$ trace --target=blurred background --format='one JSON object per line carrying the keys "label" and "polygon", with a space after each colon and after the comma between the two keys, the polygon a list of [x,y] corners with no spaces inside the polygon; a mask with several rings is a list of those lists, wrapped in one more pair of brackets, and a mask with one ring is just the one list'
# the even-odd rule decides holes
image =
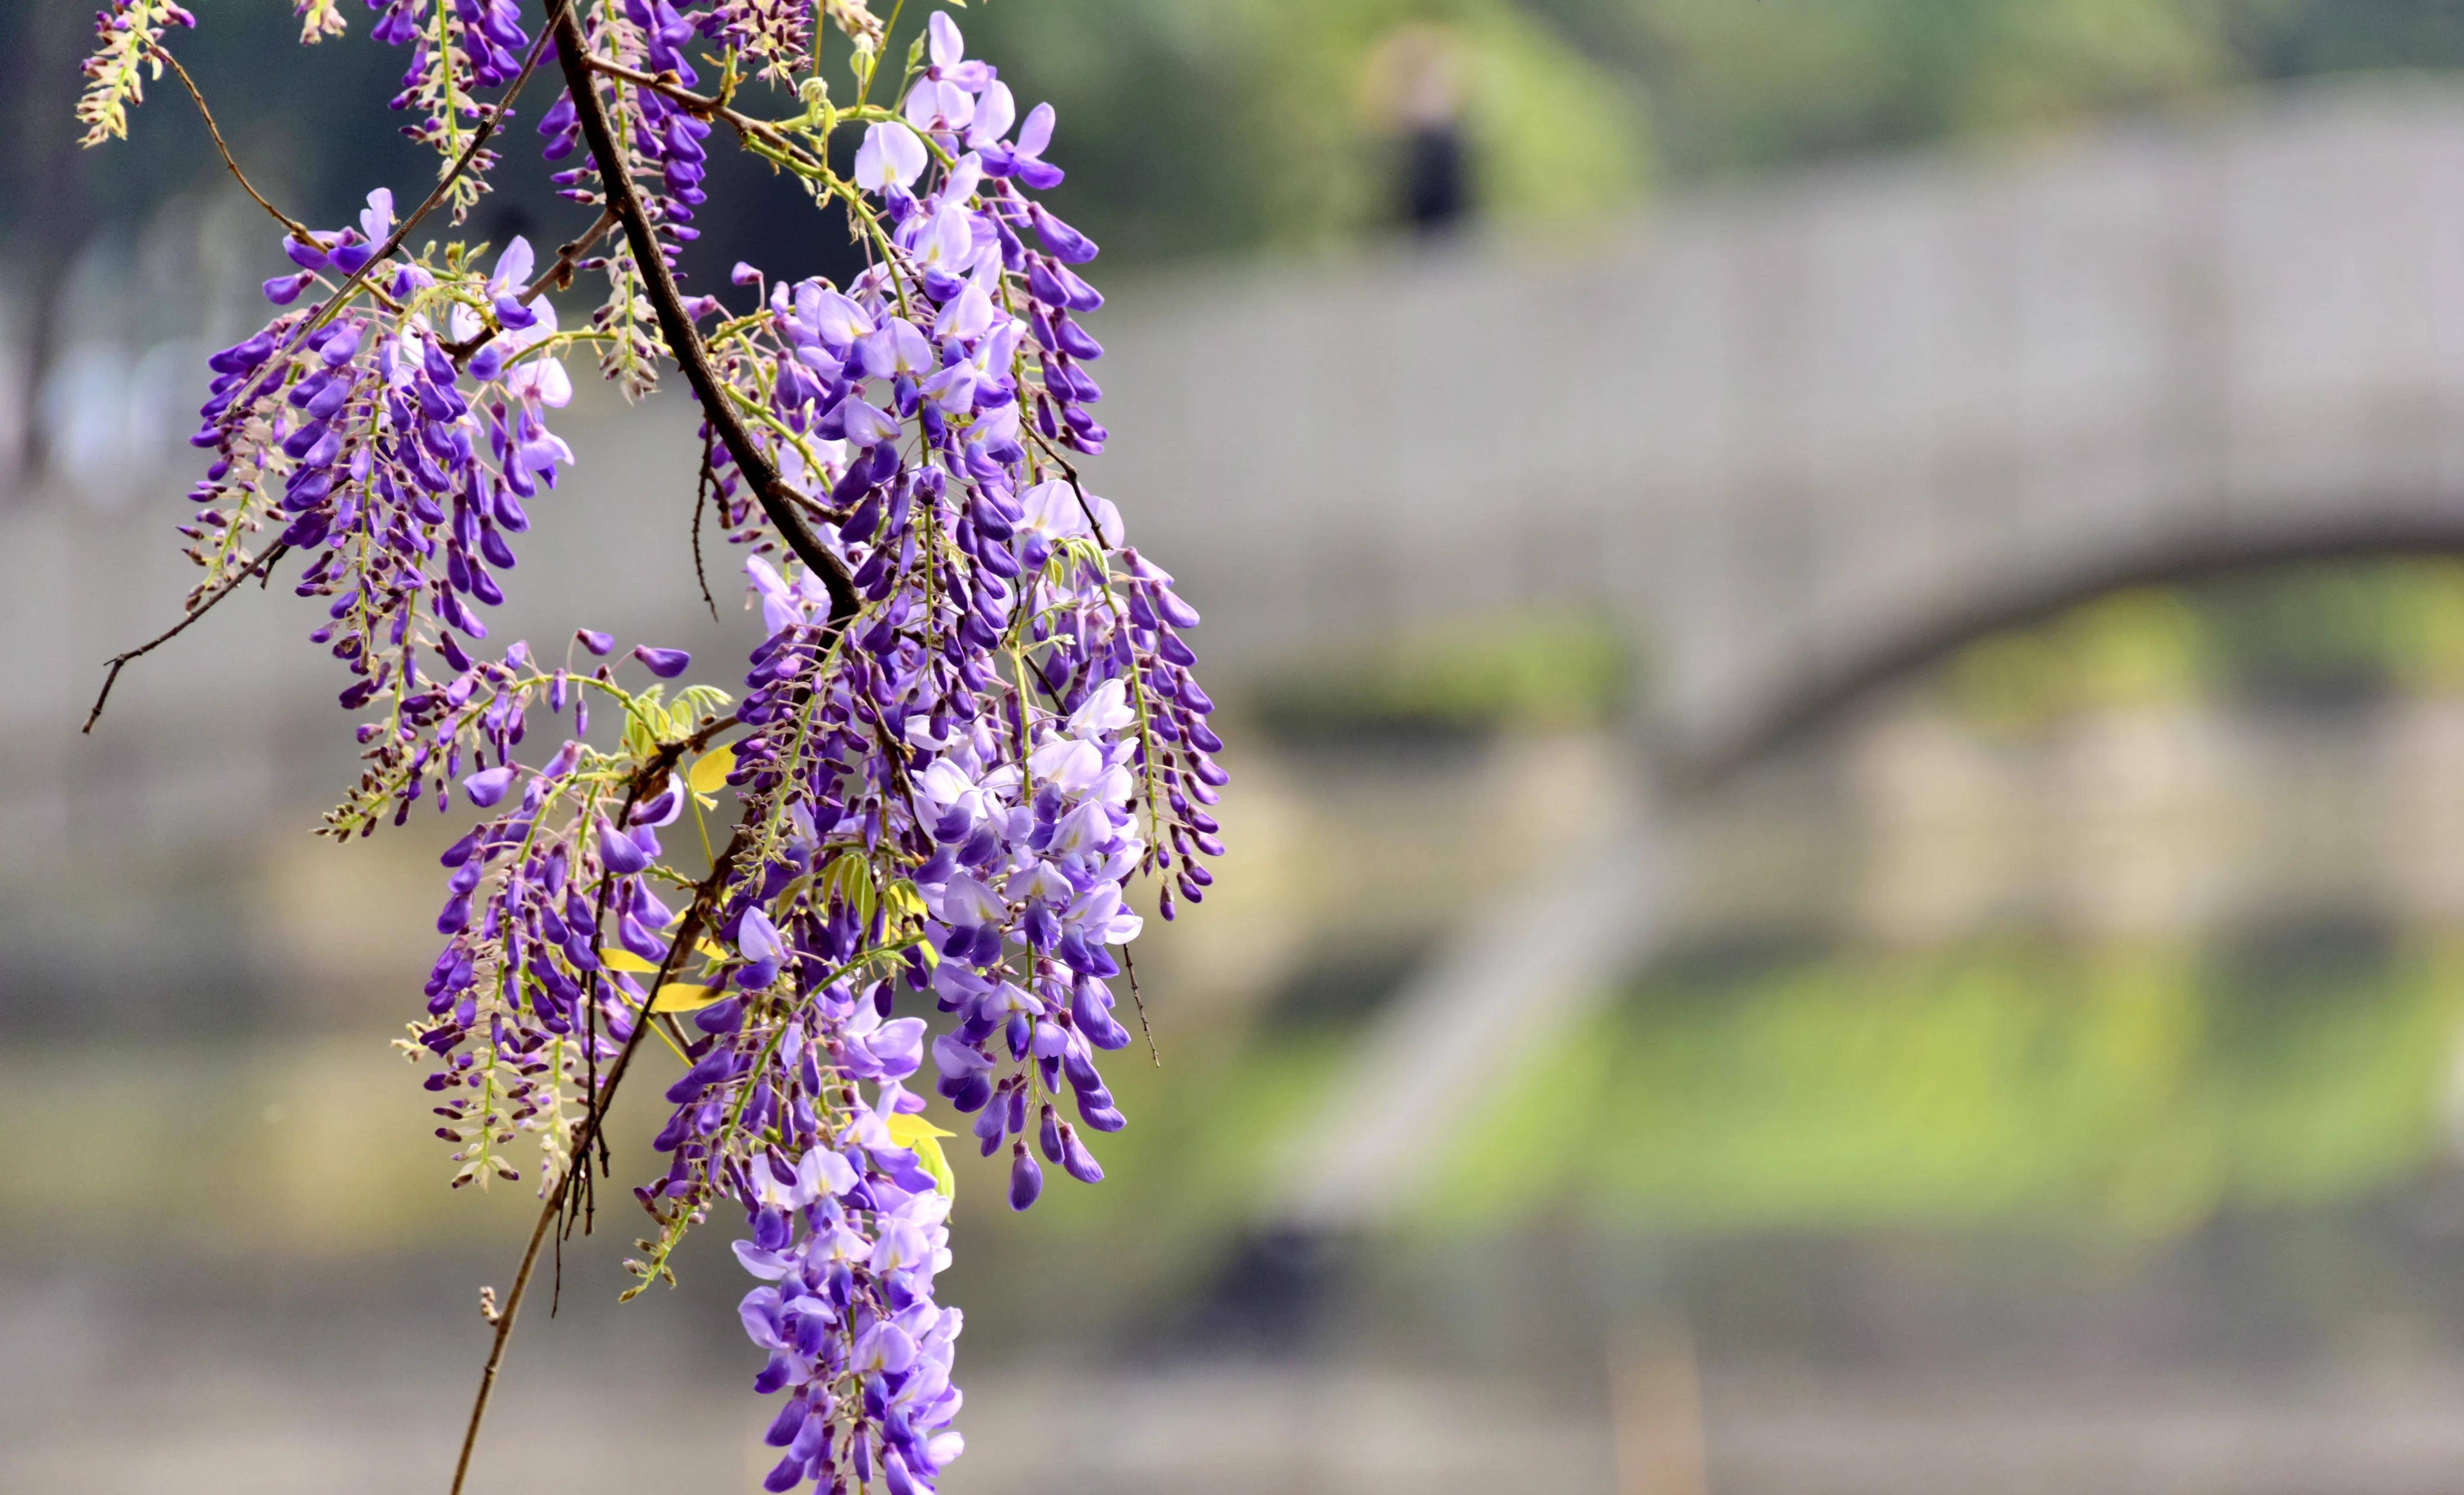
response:
{"label": "blurred background", "polygon": [[[1198,607],[1234,777],[1219,894],[1137,947],[1155,1045],[1110,1066],[1132,1127],[1102,1151],[1111,1178],[1013,1217],[990,1171],[961,1159],[952,1297],[968,1310],[960,1495],[1058,1491],[1978,1491],[2447,1492],[2464,1484],[2464,6],[2410,0],[995,0],[959,19],[1023,98],[1059,107],[1057,209],[1104,242],[1105,491]],[[107,150],[77,152],[69,119],[86,9],[44,0],[0,12],[0,1486],[30,1491],[440,1490],[531,1195],[450,1194],[414,1073],[388,1050],[427,963],[443,819],[338,851],[307,834],[354,762],[306,603],[251,592],[126,676],[95,735],[76,734],[107,656],[162,627],[187,583],[173,544],[203,353],[249,331],[278,250],[170,88]],[[682,1258],[682,1285],[616,1309],[623,1224],[566,1251],[559,1314],[524,1317],[476,1488],[752,1489],[766,1462],[722,1225]],[[671,394],[633,411],[590,387],[561,425],[582,460],[528,542],[500,636],[553,639],[581,622],[692,650],[721,679],[754,628],[701,614],[688,559],[692,419]],[[370,187],[416,192],[430,170],[382,106],[405,59],[363,35],[300,52],[288,6],[208,0],[177,45],[259,184],[311,224],[341,224]],[[686,268],[714,290],[737,257],[796,275],[844,264],[845,239],[762,170],[731,168]],[[517,136],[474,232],[553,244],[576,229]]]}

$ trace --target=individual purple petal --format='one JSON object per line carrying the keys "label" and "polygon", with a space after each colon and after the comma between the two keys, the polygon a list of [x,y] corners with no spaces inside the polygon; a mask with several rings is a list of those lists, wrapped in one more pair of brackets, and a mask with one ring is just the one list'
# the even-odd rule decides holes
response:
{"label": "individual purple petal", "polygon": [[853,164],[855,184],[861,189],[879,193],[893,186],[905,190],[924,169],[927,158],[923,143],[906,123],[892,121],[869,124]]}
{"label": "individual purple petal", "polygon": [[784,948],[773,924],[759,907],[746,909],[739,925],[738,946],[749,960],[775,966],[784,959]]}
{"label": "individual purple petal", "polygon": [[900,423],[886,413],[850,394],[838,407],[847,439],[855,445],[869,447],[891,441],[897,436],[901,429]]}

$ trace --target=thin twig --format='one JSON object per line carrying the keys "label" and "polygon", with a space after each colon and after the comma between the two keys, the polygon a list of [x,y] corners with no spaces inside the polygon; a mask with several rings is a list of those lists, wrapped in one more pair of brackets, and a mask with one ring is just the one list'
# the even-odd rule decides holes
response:
{"label": "thin twig", "polygon": [[1120,950],[1133,994],[1133,1001],[1154,1066],[1159,1068],[1163,1066],[1151,1031],[1134,970],[1133,959],[1128,947],[1123,945]]}
{"label": "thin twig", "polygon": [[261,569],[270,580],[271,569],[290,547],[278,541],[241,569],[227,575],[175,624],[144,643],[110,658],[105,680],[80,731],[90,735],[103,711],[108,698],[123,667],[179,636]]}
{"label": "thin twig", "polygon": [[246,193],[287,230],[294,238],[304,243],[313,243],[311,232],[304,224],[283,212],[253,185],[232,155],[202,93],[183,65],[158,41],[149,36],[142,37],[148,50],[172,69],[193,100],[227,168]]}
{"label": "thin twig", "polygon": [[[617,221],[612,211],[605,210],[585,234],[560,247],[556,259],[532,281],[517,299],[520,304],[529,305],[551,288],[561,289],[569,287],[574,270],[579,261]],[[459,363],[497,337],[501,329],[491,324],[464,341],[439,344],[443,352]]]}
{"label": "thin twig", "polygon": [[[501,1309],[457,1459],[451,1495],[461,1495],[474,1448],[517,1316],[543,1245],[582,1186],[575,1179],[588,1176],[591,1149],[600,1139],[607,1108],[645,1035],[653,1027],[653,1008],[659,990],[671,980],[698,941],[709,910],[725,889],[737,857],[748,839],[759,807],[747,806],[744,821],[696,890],[626,1041],[611,1062],[598,1093],[589,1098],[569,1156],[566,1173],[540,1212]],[[627,814],[645,782],[686,750],[682,743],[662,749],[635,779],[627,795]]]}
{"label": "thin twig", "polygon": [[1103,532],[1103,527],[1096,515],[1076,466],[1046,438],[1023,423],[1028,438],[1043,451],[1046,458],[1059,467],[1069,483],[1079,507],[1099,548],[1109,553],[1113,547]]}
{"label": "thin twig", "polygon": [[696,579],[714,623],[717,621],[716,610],[708,585],[702,551],[702,524],[703,516],[715,478],[713,461],[713,435],[706,422],[702,430],[702,454],[696,487],[696,500],[692,522],[692,549]]}
{"label": "thin twig", "polygon": [[[620,827],[629,822],[632,811],[644,795],[658,788],[662,776],[671,774],[688,754],[699,752],[716,738],[739,724],[732,712],[711,719],[680,740],[662,746],[645,762],[630,780],[615,820]],[[597,991],[604,966],[599,966],[589,975],[590,993],[585,1003],[585,1110],[595,1105],[600,1089],[597,1068]],[[604,926],[612,880],[603,881],[592,926],[591,954],[596,962],[604,949]],[[583,1196],[584,1235],[589,1233],[594,1222],[595,1185],[588,1176],[589,1160],[586,1153],[581,1158],[584,1173]],[[606,1172],[609,1160],[603,1131],[597,1136],[601,1172]],[[561,1241],[570,1230],[569,1216],[566,1231],[561,1234],[558,1260],[561,1293]]]}
{"label": "thin twig", "polygon": [[[514,102],[533,74],[548,47],[551,31],[543,30],[510,85],[475,129],[469,145],[432,190],[339,289],[307,323],[302,338],[340,307],[365,282],[369,273],[398,251],[414,228],[447,197],[453,185],[468,171],[511,110]],[[568,8],[570,0],[549,0],[552,7],[561,12]]]}
{"label": "thin twig", "polygon": [[647,298],[650,301],[663,337],[737,469],[791,550],[824,582],[832,601],[831,617],[843,626],[861,607],[844,566],[822,546],[790,502],[775,466],[730,407],[679,292],[653,225],[649,220],[596,88],[592,62],[576,15],[569,3],[556,5],[551,20],[559,56],[578,119],[598,168],[607,205],[621,218]]}
{"label": "thin twig", "polygon": [[813,167],[822,165],[809,151],[770,122],[740,112],[719,99],[689,90],[671,74],[650,74],[594,53],[587,57],[588,68],[654,91],[698,118],[722,120],[742,134],[752,135]]}

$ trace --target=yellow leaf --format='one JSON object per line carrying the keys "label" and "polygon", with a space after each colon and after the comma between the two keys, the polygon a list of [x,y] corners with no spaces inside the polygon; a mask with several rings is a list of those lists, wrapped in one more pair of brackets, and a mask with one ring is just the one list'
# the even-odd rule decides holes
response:
{"label": "yellow leaf", "polygon": [[913,1151],[921,1168],[935,1180],[936,1191],[946,1197],[955,1196],[955,1175],[937,1139],[955,1134],[933,1126],[918,1115],[893,1113],[888,1120],[887,1128],[893,1142]]}
{"label": "yellow leaf", "polygon": [[666,1013],[687,1013],[711,1005],[725,995],[724,990],[694,983],[671,982],[661,987],[652,1004],[652,1011]]}
{"label": "yellow leaf", "polygon": [[727,776],[735,768],[736,752],[733,744],[718,748],[703,756],[691,768],[687,782],[695,792],[706,795],[715,794],[725,786]]}
{"label": "yellow leaf", "polygon": [[[603,962],[611,970],[634,973],[654,973],[660,969],[657,964],[647,961],[627,949],[616,948],[602,949]],[[713,942],[703,938],[695,947],[702,955],[715,959],[724,959],[725,951]]]}
{"label": "yellow leaf", "polygon": [[891,884],[884,892],[884,900],[894,915],[919,919],[925,917],[928,911],[920,893],[913,881],[902,879]]}
{"label": "yellow leaf", "polygon": [[953,1137],[954,1132],[935,1127],[919,1114],[897,1112],[889,1117],[887,1129],[893,1142],[904,1147],[914,1147],[918,1138]]}

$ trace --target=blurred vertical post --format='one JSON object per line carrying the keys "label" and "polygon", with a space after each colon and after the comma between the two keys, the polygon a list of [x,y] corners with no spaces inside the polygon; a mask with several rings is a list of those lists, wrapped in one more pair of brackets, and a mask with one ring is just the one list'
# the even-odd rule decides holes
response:
{"label": "blurred vertical post", "polygon": [[1705,1445],[1699,1369],[1692,1337],[1683,1319],[1664,1318],[1629,1327],[1610,1337],[1606,1350],[1616,1495],[1704,1495],[1705,1488]]}
{"label": "blurred vertical post", "polygon": [[1437,23],[1416,22],[1395,28],[1372,49],[1363,67],[1364,106],[1374,125],[1396,142],[1397,206],[1403,220],[1423,235],[1443,234],[1465,217],[1470,208],[1469,165],[1463,117],[1465,84],[1462,45],[1450,30]]}

